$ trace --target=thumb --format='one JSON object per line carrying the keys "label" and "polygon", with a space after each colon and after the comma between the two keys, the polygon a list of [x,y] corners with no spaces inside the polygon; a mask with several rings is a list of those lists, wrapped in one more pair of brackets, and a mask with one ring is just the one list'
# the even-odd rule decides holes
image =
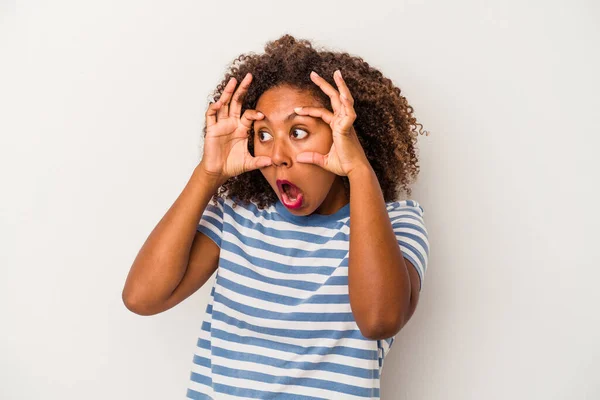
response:
{"label": "thumb", "polygon": [[296,158],[297,162],[315,164],[325,169],[325,166],[327,162],[327,156],[316,152],[305,152],[298,154]]}
{"label": "thumb", "polygon": [[264,156],[259,156],[257,157],[251,157],[246,160],[244,167],[245,171],[251,171],[257,169],[266,167],[272,164],[270,157]]}

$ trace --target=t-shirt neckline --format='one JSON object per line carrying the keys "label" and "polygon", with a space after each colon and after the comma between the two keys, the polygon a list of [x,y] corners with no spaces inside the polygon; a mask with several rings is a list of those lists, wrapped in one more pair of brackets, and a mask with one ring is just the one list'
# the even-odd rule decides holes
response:
{"label": "t-shirt neckline", "polygon": [[335,222],[345,218],[349,217],[350,213],[350,202],[349,202],[334,213],[328,215],[318,214],[314,212],[312,214],[305,216],[299,216],[292,214],[279,199],[276,202],[275,207],[278,213],[283,217],[299,225],[318,225],[325,224],[329,222]]}

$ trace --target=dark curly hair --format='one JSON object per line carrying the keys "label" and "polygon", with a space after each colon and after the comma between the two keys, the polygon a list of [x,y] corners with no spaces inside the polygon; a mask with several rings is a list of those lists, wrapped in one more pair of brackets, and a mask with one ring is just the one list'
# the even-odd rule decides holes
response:
{"label": "dark curly hair", "polygon": [[[313,70],[336,88],[337,86],[332,77],[335,70],[339,68],[354,99],[354,108],[357,116],[354,122],[354,127],[360,142],[377,177],[386,203],[397,200],[400,188],[404,189],[410,198],[411,192],[409,185],[419,173],[416,144],[418,134],[428,134],[412,115],[413,109],[397,87],[377,69],[371,66],[361,58],[344,52],[334,52],[323,49],[316,49],[309,40],[296,38],[287,33],[278,39],[267,43],[264,54],[249,53],[238,56],[231,64],[224,78],[212,94],[213,101],[218,101],[231,76],[240,82],[249,71],[254,78],[242,102],[242,114],[247,109],[254,109],[260,96],[270,88],[286,85],[309,91],[320,100],[322,106],[332,111],[330,99],[310,78],[309,73]],[[236,202],[255,202],[260,209],[273,205],[279,198],[258,169],[232,177],[223,184],[212,197],[214,203],[224,195]],[[248,150],[254,156],[254,131],[252,127],[249,131]],[[343,181],[347,194],[349,194],[349,180],[344,176]],[[203,132],[206,137],[206,123]]]}

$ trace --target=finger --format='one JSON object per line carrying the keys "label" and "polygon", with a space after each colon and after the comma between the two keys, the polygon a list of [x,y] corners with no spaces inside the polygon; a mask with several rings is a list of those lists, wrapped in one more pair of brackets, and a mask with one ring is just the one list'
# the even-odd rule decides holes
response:
{"label": "finger", "polygon": [[340,114],[344,117],[343,118],[344,123],[349,123],[353,122],[356,118],[356,113],[354,109],[353,105],[350,100],[343,95],[340,95],[343,108],[343,110]]}
{"label": "finger", "polygon": [[[340,90],[340,97],[342,105],[342,110],[340,113],[343,117],[343,125],[350,126],[356,118],[356,113],[354,109],[354,101],[347,86],[344,81],[340,71],[336,70],[334,74],[334,78]],[[344,132],[349,134],[349,131]]]}
{"label": "finger", "polygon": [[325,108],[321,107],[314,107],[307,106],[303,107],[298,107],[294,108],[295,113],[299,115],[306,115],[322,119],[326,124],[331,124],[333,117],[333,113]]}
{"label": "finger", "polygon": [[252,80],[252,75],[248,72],[241,82],[238,88],[233,96],[230,109],[230,114],[232,117],[239,118],[241,113],[242,103],[243,98],[247,92],[250,84]]}
{"label": "finger", "polygon": [[234,89],[236,85],[236,80],[232,77],[229,81],[225,87],[223,92],[218,101],[222,104],[221,108],[218,110],[217,117],[218,119],[225,118],[229,118],[229,102],[233,93]]}
{"label": "finger", "polygon": [[264,116],[265,115],[260,112],[255,110],[250,109],[246,109],[240,120],[241,124],[245,126],[249,130],[252,126],[253,121],[257,120],[261,120]]}
{"label": "finger", "polygon": [[207,128],[217,123],[217,117],[216,119],[217,111],[221,105],[219,102],[212,102],[214,103],[210,103],[208,108],[205,114],[206,124],[207,124]]}
{"label": "finger", "polygon": [[314,164],[319,166],[325,169],[327,161],[328,156],[315,152],[305,152],[297,154],[296,161],[302,163]]}
{"label": "finger", "polygon": [[335,80],[338,87],[342,103],[344,103],[344,98],[349,101],[349,102],[353,107],[354,101],[354,100],[346,83],[341,74],[341,70],[336,70],[334,73],[334,80]]}
{"label": "finger", "polygon": [[324,79],[317,74],[316,72],[312,71],[310,75],[313,82],[319,86],[330,98],[333,109],[335,113],[340,108],[341,102],[340,104],[339,94],[337,90]]}
{"label": "finger", "polygon": [[246,160],[244,167],[244,169],[246,172],[269,166],[272,164],[271,158],[266,156],[260,156],[256,157],[251,157]]}

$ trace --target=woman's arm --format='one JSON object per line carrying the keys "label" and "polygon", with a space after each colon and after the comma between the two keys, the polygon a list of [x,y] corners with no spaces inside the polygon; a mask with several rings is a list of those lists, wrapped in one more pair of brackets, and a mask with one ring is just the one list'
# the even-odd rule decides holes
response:
{"label": "woman's arm", "polygon": [[213,177],[205,173],[199,164],[182,192],[150,234],[137,255],[129,272],[122,294],[123,302],[129,310],[141,315],[152,315],[172,307],[190,295],[203,285],[216,269],[220,249],[212,240],[197,231],[197,226],[205,209],[220,183]]}
{"label": "woman's arm", "polygon": [[419,293],[419,276],[403,257],[390,221],[385,202],[375,173],[370,166],[354,170],[348,177],[350,182],[350,224],[349,269],[348,273],[350,302],[352,311],[363,336],[374,340],[392,337],[400,330],[409,319],[415,309]]}

